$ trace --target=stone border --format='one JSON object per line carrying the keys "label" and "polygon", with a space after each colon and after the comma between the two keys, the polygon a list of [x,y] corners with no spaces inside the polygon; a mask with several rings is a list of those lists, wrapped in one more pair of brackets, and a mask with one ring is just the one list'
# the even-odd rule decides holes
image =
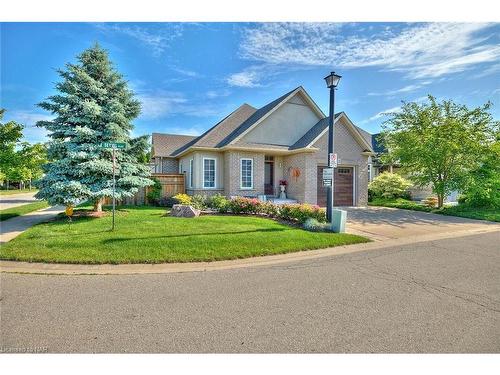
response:
{"label": "stone border", "polygon": [[143,264],[121,264],[117,265],[107,264],[94,265],[82,264],[35,263],[0,260],[0,272],[11,273],[66,275],[120,275],[143,274],[161,274],[191,272],[201,272],[263,266],[314,259],[345,254],[381,249],[396,246],[429,241],[488,233],[499,231],[498,227],[471,229],[456,232],[414,236],[397,239],[341,246],[323,249],[295,252],[283,254],[241,259],[209,262],[177,263]]}

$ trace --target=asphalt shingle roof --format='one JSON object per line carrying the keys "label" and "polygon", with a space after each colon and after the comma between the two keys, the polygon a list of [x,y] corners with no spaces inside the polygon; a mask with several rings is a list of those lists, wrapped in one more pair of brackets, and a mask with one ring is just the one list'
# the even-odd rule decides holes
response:
{"label": "asphalt shingle roof", "polygon": [[166,157],[173,156],[174,152],[179,148],[196,138],[195,136],[172,134],[152,133],[152,139],[153,155],[155,156]]}
{"label": "asphalt shingle roof", "polygon": [[[164,156],[174,157],[191,147],[196,147],[219,148],[228,145],[281,103],[296,90],[302,88],[299,86],[259,109],[257,109],[245,103],[211,128],[199,136],[194,136],[153,133],[153,150],[154,156]],[[238,142],[233,145],[239,147],[258,148],[271,148],[283,150],[293,150],[303,148],[309,146],[328,126],[328,116],[319,121],[311,128],[297,141],[291,146],[267,144],[263,143],[246,143]],[[368,144],[373,144],[373,148],[377,153],[376,149],[374,136],[360,128],[356,127]],[[340,116],[342,112],[335,114],[335,119]]]}

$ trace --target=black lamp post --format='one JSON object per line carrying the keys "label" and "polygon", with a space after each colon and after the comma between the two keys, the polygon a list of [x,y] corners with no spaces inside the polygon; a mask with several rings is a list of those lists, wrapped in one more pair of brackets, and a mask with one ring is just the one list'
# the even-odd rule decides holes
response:
{"label": "black lamp post", "polygon": [[[328,167],[333,169],[332,158],[334,151],[334,93],[337,86],[340,80],[341,76],[331,72],[325,79],[327,86],[330,90],[329,120],[328,147]],[[334,201],[334,174],[333,172],[331,183],[327,188],[327,221],[332,223],[332,213]]]}

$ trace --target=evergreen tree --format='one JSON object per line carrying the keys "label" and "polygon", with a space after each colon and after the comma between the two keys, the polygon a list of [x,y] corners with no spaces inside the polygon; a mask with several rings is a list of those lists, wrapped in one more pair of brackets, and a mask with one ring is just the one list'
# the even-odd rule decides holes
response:
{"label": "evergreen tree", "polygon": [[57,71],[63,80],[56,84],[57,94],[46,99],[39,106],[57,116],[53,121],[38,121],[37,126],[44,127],[49,131],[48,156],[49,162],[44,166],[45,174],[37,183],[40,190],[37,194],[37,198],[48,200],[52,204],[74,205],[85,199],[90,200],[94,203],[94,210],[101,211],[104,198],[112,196],[112,167],[111,150],[99,148],[100,142],[119,142],[127,144],[125,149],[116,151],[117,168],[116,199],[133,196],[140,188],[154,184],[149,178],[150,172],[148,166],[137,161],[137,140],[131,139],[130,133],[133,128],[131,121],[140,114],[140,103],[135,99],[132,91],[128,89],[126,81],[114,68],[106,52],[97,44],[78,56],[78,63],[74,64],[68,63],[65,70]]}

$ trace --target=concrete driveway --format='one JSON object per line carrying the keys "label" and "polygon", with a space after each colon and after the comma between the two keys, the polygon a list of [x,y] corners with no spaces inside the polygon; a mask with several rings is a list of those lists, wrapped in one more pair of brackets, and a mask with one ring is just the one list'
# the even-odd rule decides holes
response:
{"label": "concrete driveway", "polygon": [[376,240],[399,239],[403,238],[427,236],[439,234],[459,234],[487,232],[494,230],[500,230],[500,224],[491,222],[421,212],[399,209],[380,207],[351,207],[346,208],[348,221],[347,226],[347,231],[355,234],[359,234]]}

